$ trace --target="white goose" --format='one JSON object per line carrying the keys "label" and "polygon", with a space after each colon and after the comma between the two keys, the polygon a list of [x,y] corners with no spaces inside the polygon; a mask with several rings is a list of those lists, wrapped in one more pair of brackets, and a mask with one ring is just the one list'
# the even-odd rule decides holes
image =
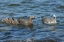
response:
{"label": "white goose", "polygon": [[53,18],[42,17],[43,22],[46,24],[56,24],[57,23],[56,19],[56,15],[53,15]]}

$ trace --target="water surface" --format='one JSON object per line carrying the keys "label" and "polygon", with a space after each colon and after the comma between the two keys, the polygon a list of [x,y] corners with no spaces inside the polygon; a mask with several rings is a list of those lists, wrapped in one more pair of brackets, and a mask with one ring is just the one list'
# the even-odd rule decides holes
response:
{"label": "water surface", "polygon": [[[11,41],[17,42],[15,41],[19,42],[23,41],[21,42],[30,42],[28,41],[33,42],[64,42],[64,0],[0,0],[0,21],[1,19],[14,17],[16,19],[22,18],[26,19],[30,19],[28,18],[32,15],[36,16],[35,17],[34,21],[33,19],[34,24],[33,27],[25,27],[14,25],[8,25],[4,23],[1,23],[1,20],[0,23],[0,41],[3,42],[11,42],[9,41],[13,42]],[[57,22],[59,22],[55,25],[47,25],[43,23],[42,24],[41,16],[45,16],[52,17],[52,16],[54,13],[57,17]]]}

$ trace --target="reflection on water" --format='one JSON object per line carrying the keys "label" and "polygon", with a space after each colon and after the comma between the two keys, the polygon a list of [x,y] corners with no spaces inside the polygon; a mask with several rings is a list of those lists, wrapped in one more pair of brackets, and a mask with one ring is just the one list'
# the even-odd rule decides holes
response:
{"label": "reflection on water", "polygon": [[31,25],[29,26],[30,30],[33,30],[33,25]]}
{"label": "reflection on water", "polygon": [[57,27],[56,29],[56,24],[54,24],[53,27],[53,31],[56,31]]}
{"label": "reflection on water", "polygon": [[27,28],[26,27],[30,28],[30,30],[33,30],[33,26],[35,26],[33,24],[28,26],[20,25],[16,25],[19,27]]}

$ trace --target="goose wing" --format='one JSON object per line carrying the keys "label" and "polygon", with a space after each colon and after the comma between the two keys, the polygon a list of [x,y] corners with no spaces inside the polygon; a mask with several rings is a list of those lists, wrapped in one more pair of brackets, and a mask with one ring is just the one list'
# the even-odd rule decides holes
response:
{"label": "goose wing", "polygon": [[18,22],[19,20],[19,24],[27,26],[28,24],[29,26],[29,21],[24,19],[19,19]]}

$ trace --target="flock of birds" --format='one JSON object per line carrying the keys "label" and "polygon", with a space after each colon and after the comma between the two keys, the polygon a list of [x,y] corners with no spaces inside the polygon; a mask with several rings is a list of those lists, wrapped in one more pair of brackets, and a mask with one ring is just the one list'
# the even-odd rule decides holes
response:
{"label": "flock of birds", "polygon": [[[16,25],[20,24],[26,26],[32,25],[33,23],[33,21],[32,21],[34,17],[35,16],[30,16],[30,20],[22,19],[18,19],[16,20],[13,18],[2,19],[2,22],[9,24],[13,24]],[[56,24],[57,23],[56,19],[56,15],[52,15],[54,16],[51,18],[47,18],[49,17],[42,16],[42,21],[46,24]]]}

